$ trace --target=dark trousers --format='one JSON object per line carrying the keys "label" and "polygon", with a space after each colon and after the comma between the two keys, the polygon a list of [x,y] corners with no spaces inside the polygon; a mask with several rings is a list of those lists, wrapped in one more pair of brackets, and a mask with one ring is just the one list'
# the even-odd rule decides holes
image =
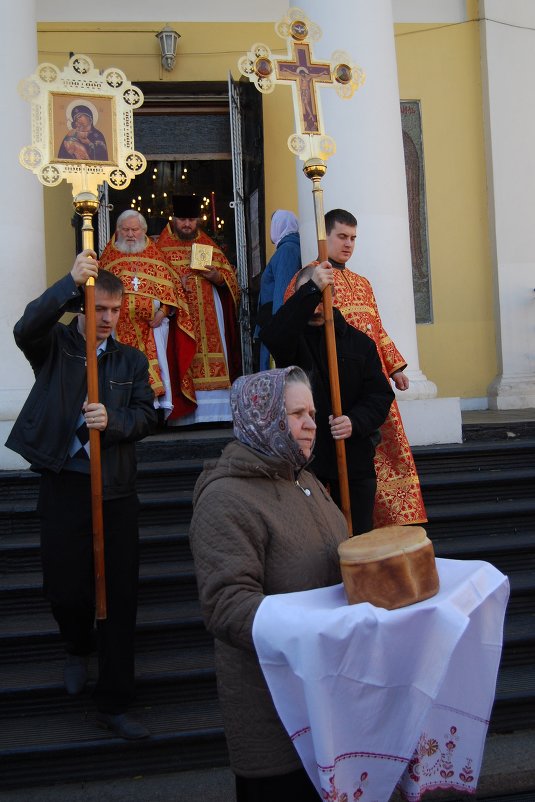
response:
{"label": "dark trousers", "polygon": [[[67,650],[70,654],[85,655],[95,649],[95,608],[90,477],[84,474],[65,471],[59,474],[45,472],[41,477],[38,507],[41,524],[41,554],[45,596],[49,601]],[[99,665],[99,675],[94,694],[96,704],[99,711],[113,714],[125,712],[134,694],[134,651],[139,563],[138,525],[138,500],[135,495],[103,502],[105,572],[107,603],[107,619],[97,622],[96,641]]]}
{"label": "dark trousers", "polygon": [[320,796],[303,768],[287,774],[260,778],[244,778],[236,775],[236,802],[318,802]]}
{"label": "dark trousers", "polygon": [[[353,532],[354,536],[373,530],[373,513],[377,483],[376,476],[354,476],[349,475],[348,480]],[[337,505],[341,508],[341,503],[339,485],[338,481],[326,481],[320,480],[329,488],[331,496]]]}

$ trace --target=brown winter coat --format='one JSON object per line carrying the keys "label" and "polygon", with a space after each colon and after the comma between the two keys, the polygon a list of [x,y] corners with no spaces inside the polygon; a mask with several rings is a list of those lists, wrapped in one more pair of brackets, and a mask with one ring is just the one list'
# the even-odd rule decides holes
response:
{"label": "brown winter coat", "polygon": [[[225,449],[218,461],[206,466],[196,485],[190,536],[201,602],[207,628],[215,637],[218,689],[232,768],[236,774],[246,777],[275,776],[301,768],[300,760],[276,712],[255,652],[252,631],[255,614],[265,595],[307,590],[336,584],[341,581],[337,545],[348,536],[345,520],[320,483],[306,469],[300,472],[296,484],[294,470],[288,463],[262,454],[234,440]],[[307,497],[302,488],[312,491]]]}

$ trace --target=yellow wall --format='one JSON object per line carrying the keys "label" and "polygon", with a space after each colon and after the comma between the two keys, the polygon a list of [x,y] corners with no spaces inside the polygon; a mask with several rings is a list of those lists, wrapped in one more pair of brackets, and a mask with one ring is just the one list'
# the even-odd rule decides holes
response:
{"label": "yellow wall", "polygon": [[[255,42],[262,41],[272,48],[273,52],[280,50],[281,42],[271,23],[239,24],[184,23],[165,20],[152,23],[84,23],[39,23],[38,28],[39,63],[50,62],[60,67],[67,66],[71,52],[87,54],[99,70],[114,66],[123,70],[132,83],[148,81],[174,82],[201,81],[227,81],[229,70],[236,81],[241,77],[236,62]],[[272,212],[279,207],[297,211],[297,187],[295,173],[295,160],[286,147],[287,137],[293,129],[293,115],[290,91],[279,91],[264,98],[264,138],[266,213],[266,242],[268,259],[273,250],[269,237],[269,225]],[[74,252],[74,235],[69,223],[73,212],[70,186],[45,190],[45,214],[47,262],[47,277],[49,284],[65,273],[72,263]],[[155,35],[167,23],[180,33],[175,69],[168,73],[161,67],[159,45]]]}
{"label": "yellow wall", "polygon": [[55,188],[43,187],[44,199],[45,243],[47,278],[47,283],[51,284],[70,270],[74,261],[75,234],[71,222],[74,211],[71,185],[64,182]]}
{"label": "yellow wall", "polygon": [[298,202],[296,168],[296,160],[287,147],[287,140],[295,127],[291,92],[288,87],[278,87],[276,91],[265,97],[263,105],[264,117],[265,186],[266,204],[266,261],[273,253],[275,248],[270,239],[270,223],[273,212],[280,208],[290,210],[298,216]]}
{"label": "yellow wall", "polygon": [[[440,395],[483,396],[497,371],[494,322],[492,277],[487,216],[478,22],[456,25],[397,25],[395,29],[401,99],[421,99],[427,196],[434,323],[417,327],[421,368],[438,386]],[[88,54],[97,68],[119,66],[133,83],[147,81],[226,81],[229,71],[238,80],[237,60],[254,42],[263,41],[275,52],[281,51],[281,42],[270,23],[219,24],[169,22],[98,24],[47,23],[38,25],[39,62],[49,61],[61,67],[67,64],[70,51]],[[286,147],[287,135],[294,129],[290,92],[281,87],[264,98],[266,225],[267,258],[274,251],[269,239],[270,216],[276,208],[298,209],[295,160]],[[72,213],[70,186],[45,190],[48,281],[52,281],[69,269],[74,252],[74,239],[70,223]],[[158,41],[154,35],[167,23],[180,32],[175,70],[169,73],[160,66]],[[467,8],[477,15],[477,2],[469,0]]]}
{"label": "yellow wall", "polygon": [[[487,387],[497,373],[492,274],[488,224],[480,65],[479,24],[475,21],[457,25],[397,25],[395,29],[400,93],[402,99],[417,99],[421,100],[434,323],[418,326],[420,365],[425,374],[438,385],[440,396],[480,397],[486,395]],[[469,14],[474,5],[468,3]]]}

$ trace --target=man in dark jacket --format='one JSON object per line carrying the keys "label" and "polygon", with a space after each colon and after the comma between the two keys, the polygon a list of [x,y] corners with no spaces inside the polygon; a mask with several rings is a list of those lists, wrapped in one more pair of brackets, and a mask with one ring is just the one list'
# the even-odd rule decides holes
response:
{"label": "man in dark jacket", "polygon": [[[35,372],[35,383],[5,445],[29,460],[32,470],[41,473],[38,506],[41,528],[41,554],[45,595],[49,601],[67,651],[64,675],[66,691],[71,695],[80,694],[87,680],[88,656],[95,646],[94,618],[95,613],[90,473],[88,429],[100,431],[102,455],[104,547],[107,603],[107,619],[97,622],[96,640],[99,662],[99,674],[94,693],[98,724],[129,740],[149,736],[146,727],[125,714],[134,692],[134,643],[137,603],[138,569],[138,503],[135,486],[136,470],[135,442],[150,433],[156,424],[146,358],[139,350],[117,343],[111,336],[120,312],[123,288],[121,281],[107,271],[99,271],[95,253],[87,249],[77,256],[72,271],[29,304],[14,329],[15,339]],[[91,276],[95,281],[95,307],[98,366],[99,402],[87,403],[85,314],[78,314],[68,326],[58,322],[65,311],[79,311],[83,302],[83,286]]]}
{"label": "man in dark jacket", "polygon": [[334,500],[340,506],[340,496],[334,439],[345,439],[353,534],[358,534],[373,529],[373,512],[376,484],[374,457],[379,428],[384,421],[394,397],[393,391],[383,373],[374,342],[364,334],[348,325],[339,310],[333,308],[341,400],[343,414],[335,419],[331,413],[330,388],[325,340],[322,295],[323,288],[334,283],[333,270],[329,262],[324,262],[317,266],[304,268],[298,275],[295,294],[288,299],[272,318],[260,322],[260,338],[273,354],[278,368],[294,364],[303,368],[310,375],[317,412],[317,438],[311,468],[322,482],[329,485]]}

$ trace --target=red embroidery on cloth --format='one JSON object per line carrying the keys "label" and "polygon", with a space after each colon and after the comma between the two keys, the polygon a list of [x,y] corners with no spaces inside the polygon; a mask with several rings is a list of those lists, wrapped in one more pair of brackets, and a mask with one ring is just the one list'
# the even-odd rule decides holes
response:
{"label": "red embroidery on cloth", "polygon": [[[410,802],[418,802],[425,792],[448,788],[475,794],[475,788],[468,787],[474,782],[473,758],[465,756],[463,765],[456,778],[453,757],[459,743],[458,728],[452,725],[444,735],[442,750],[437,739],[425,733],[421,735],[413,755],[407,765],[406,773],[418,787],[413,792],[397,787],[402,797]],[[359,758],[391,761],[406,762],[405,758],[373,752],[346,752],[336,756],[331,766],[322,766],[316,764],[320,774],[328,772],[329,789],[321,788],[321,798],[326,802],[368,802],[366,795],[369,773],[362,771],[353,793],[336,788],[334,771],[337,764],[344,760],[358,760]],[[291,735],[292,742],[304,735],[310,734],[310,727],[304,727]]]}
{"label": "red embroidery on cloth", "polygon": [[467,783],[473,782],[474,777],[471,773],[472,769],[471,763],[472,763],[471,757],[466,759],[466,764],[463,768],[459,774],[461,781]]}
{"label": "red embroidery on cloth", "polygon": [[[407,765],[406,775],[418,786],[412,792],[405,789],[398,784],[398,790],[403,798],[412,802],[418,802],[426,791],[443,789],[454,789],[469,793],[475,793],[475,788],[468,787],[474,782],[473,757],[464,757],[464,764],[456,776],[453,760],[454,754],[458,747],[460,738],[457,727],[452,725],[443,737],[442,747],[437,739],[425,733],[421,735],[413,755]],[[399,756],[378,753],[348,752],[336,756],[332,765],[326,766],[315,765],[320,773],[330,772],[327,780],[329,788],[321,788],[321,798],[326,802],[368,802],[367,796],[368,772],[362,772],[353,792],[343,791],[336,787],[334,770],[341,761],[361,758],[406,763],[406,758]],[[310,727],[305,727],[291,735],[293,741],[302,736],[310,733]],[[369,802],[375,802],[370,797]]]}
{"label": "red embroidery on cloth", "polygon": [[[334,776],[330,776],[329,779],[330,790],[322,789],[322,799],[326,802],[349,802],[349,797],[347,792],[340,792],[336,789]],[[368,772],[361,772],[360,779],[358,786],[350,798],[356,802],[360,801],[365,802],[364,797],[366,791],[366,787],[368,783]]]}
{"label": "red embroidery on cloth", "polygon": [[330,790],[321,789],[321,793],[322,799],[326,802],[348,802],[348,796],[346,792],[339,793],[336,788],[334,782],[334,776],[330,776],[329,779]]}
{"label": "red embroidery on cloth", "polygon": [[[442,751],[437,740],[429,737],[424,733],[420,738],[414,754],[409,763],[407,771],[411,780],[421,786],[414,792],[406,792],[403,788],[398,788],[403,798],[415,802],[421,799],[423,793],[433,790],[444,789],[455,789],[470,793],[475,793],[475,788],[466,787],[476,779],[472,769],[473,758],[465,757],[463,767],[459,770],[457,778],[453,761],[454,754],[459,745],[459,736],[457,727],[451,726],[448,732],[444,734],[444,741]],[[436,754],[436,759],[432,762],[428,759]]]}
{"label": "red embroidery on cloth", "polygon": [[[380,428],[382,440],[377,447],[374,461],[377,477],[377,486],[373,522],[375,528],[396,525],[418,524],[426,522],[427,518],[418,476],[412,452],[406,435],[397,403],[394,399],[385,422]],[[375,342],[385,375],[388,379],[396,370],[404,367],[406,361],[383,328],[372,287],[367,279],[347,269],[333,271],[336,291],[334,304],[341,312],[349,324],[369,337]],[[286,290],[285,299],[293,295],[297,273]]]}
{"label": "red embroidery on cloth", "polygon": [[290,735],[291,740],[293,741],[299,737],[305,734],[310,733],[311,729],[310,725],[305,727],[303,728]]}

